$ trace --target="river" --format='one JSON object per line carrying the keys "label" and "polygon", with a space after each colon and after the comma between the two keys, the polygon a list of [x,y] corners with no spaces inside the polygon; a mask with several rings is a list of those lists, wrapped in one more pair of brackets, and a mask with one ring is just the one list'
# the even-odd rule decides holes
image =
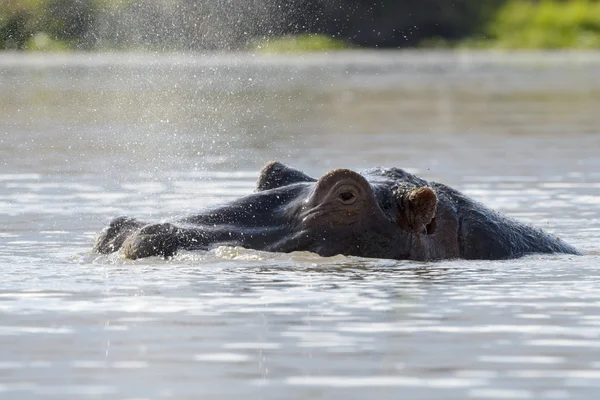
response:
{"label": "river", "polygon": [[[500,53],[354,51],[335,54],[265,55],[243,54],[0,54],[0,397],[26,399],[160,399],[164,398],[361,399],[596,399],[600,394],[600,58],[596,53]],[[533,255],[518,260],[418,262],[343,257],[322,258],[308,253],[278,254],[222,247],[206,252],[184,252],[167,261],[156,258],[128,261],[117,255],[102,256],[90,253],[95,234],[114,216],[129,215],[154,220],[188,214],[251,192],[261,166],[275,158],[317,177],[334,168],[362,169],[378,165],[402,167],[427,179],[449,184],[497,210],[555,233],[585,252],[585,256]]]}

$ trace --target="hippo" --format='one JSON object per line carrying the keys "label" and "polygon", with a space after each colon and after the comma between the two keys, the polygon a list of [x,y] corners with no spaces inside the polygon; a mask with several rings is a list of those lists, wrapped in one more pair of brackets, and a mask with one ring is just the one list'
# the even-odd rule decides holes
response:
{"label": "hippo", "polygon": [[309,251],[324,257],[338,255],[421,261],[452,259],[498,260],[515,258],[534,253],[562,253],[580,255],[578,250],[551,234],[500,214],[446,185],[427,181],[402,169],[377,167],[358,173],[348,169],[335,169],[316,179],[296,169],[275,161],[269,163],[262,169],[254,192],[229,203],[191,216],[160,223],[147,223],[134,218],[120,217],[113,219],[97,238],[92,251],[105,254],[121,250],[125,258],[134,259],[152,256],[171,257],[180,250],[206,250],[218,246],[235,246],[273,252]]}

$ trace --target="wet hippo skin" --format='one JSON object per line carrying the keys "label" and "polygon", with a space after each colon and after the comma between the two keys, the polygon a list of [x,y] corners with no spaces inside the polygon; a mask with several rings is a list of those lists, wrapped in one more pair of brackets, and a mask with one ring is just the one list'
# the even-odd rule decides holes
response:
{"label": "wet hippo skin", "polygon": [[124,256],[131,259],[153,256],[171,257],[179,250],[206,250],[216,246],[228,245],[275,252],[310,251],[322,256],[345,255],[378,258],[421,260],[436,260],[457,258],[490,260],[514,258],[533,253],[557,253],[580,254],[575,248],[553,235],[495,212],[458,191],[440,183],[426,181],[401,169],[376,167],[359,173],[346,169],[335,169],[316,179],[278,162],[270,162],[261,171],[255,192],[232,202],[189,217],[162,223],[149,223],[126,217],[115,218],[98,236],[93,251],[104,254],[121,251]]}

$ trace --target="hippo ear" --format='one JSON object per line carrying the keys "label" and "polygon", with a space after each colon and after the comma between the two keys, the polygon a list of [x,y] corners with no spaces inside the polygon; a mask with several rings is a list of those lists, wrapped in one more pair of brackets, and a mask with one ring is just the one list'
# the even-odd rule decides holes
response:
{"label": "hippo ear", "polygon": [[260,173],[256,188],[256,192],[280,187],[300,182],[316,182],[317,180],[296,169],[290,167],[280,162],[272,161],[263,167]]}
{"label": "hippo ear", "polygon": [[437,208],[437,197],[434,191],[431,187],[424,186],[405,192],[401,192],[396,195],[396,199],[399,210],[397,221],[398,225],[405,229],[414,233],[432,233],[434,219]]}

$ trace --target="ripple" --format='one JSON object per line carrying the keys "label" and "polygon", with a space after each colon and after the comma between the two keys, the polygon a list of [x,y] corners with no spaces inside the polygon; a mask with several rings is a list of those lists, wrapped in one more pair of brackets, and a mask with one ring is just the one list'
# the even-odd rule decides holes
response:
{"label": "ripple", "polygon": [[463,388],[482,385],[485,384],[485,380],[452,378],[446,379],[431,379],[391,376],[327,376],[311,377],[300,376],[286,378],[285,383],[289,385],[300,386],[346,387],[348,388],[359,387],[423,387],[435,389],[444,389]]}
{"label": "ripple", "polygon": [[[457,333],[470,335],[474,333],[521,333],[526,334],[549,335],[570,334],[568,335],[587,337],[596,337],[600,336],[600,328],[596,328],[580,327],[576,329],[568,327],[545,325],[492,325],[470,326],[435,325],[427,326],[420,326],[401,324],[349,324],[346,326],[338,328],[341,332],[393,332],[416,333],[420,332]],[[564,341],[558,340],[557,343],[563,343],[566,347],[570,341]],[[545,342],[541,340],[531,344],[540,345]],[[554,340],[548,340],[549,344]]]}
{"label": "ripple", "polygon": [[554,364],[563,363],[566,359],[563,357],[537,356],[484,356],[479,357],[478,359],[483,362],[500,363],[510,363],[525,364],[529,363],[536,364]]}
{"label": "ripple", "polygon": [[534,394],[530,391],[524,390],[500,389],[474,389],[469,392],[469,396],[473,397],[491,399],[527,399],[534,398]]}
{"label": "ripple", "polygon": [[527,344],[533,346],[563,347],[577,347],[596,348],[600,348],[600,342],[588,340],[582,340],[560,339],[535,339],[527,341]]}
{"label": "ripple", "polygon": [[217,362],[232,363],[236,363],[245,362],[251,360],[251,357],[243,354],[235,353],[206,353],[204,354],[198,354],[194,356],[194,360],[199,361]]}
{"label": "ripple", "polygon": [[592,370],[574,370],[558,369],[556,370],[516,370],[507,372],[508,375],[513,377],[531,379],[538,379],[542,378],[549,379],[576,379],[585,380],[585,386],[600,386],[600,371]]}
{"label": "ripple", "polygon": [[278,349],[282,347],[281,343],[265,342],[241,342],[237,343],[225,343],[222,348],[229,349],[233,349],[254,350],[269,350]]}
{"label": "ripple", "polygon": [[149,367],[149,363],[144,361],[118,361],[114,362],[98,361],[90,361],[83,360],[79,361],[72,361],[69,365],[73,368],[80,369],[103,369],[107,368],[124,369],[140,369]]}
{"label": "ripple", "polygon": [[0,181],[12,181],[33,180],[39,180],[43,177],[39,174],[31,173],[13,173],[11,174],[0,174]]}
{"label": "ripple", "polygon": [[0,336],[5,336],[24,334],[71,334],[75,332],[71,328],[61,327],[51,327],[21,326],[0,326]]}
{"label": "ripple", "polygon": [[25,368],[26,364],[25,363],[17,362],[4,361],[0,362],[0,369],[14,369]]}
{"label": "ripple", "polygon": [[116,394],[118,391],[116,387],[107,385],[37,385],[34,391],[37,395],[41,395],[45,396],[50,395],[65,395],[88,396],[104,396]]}

